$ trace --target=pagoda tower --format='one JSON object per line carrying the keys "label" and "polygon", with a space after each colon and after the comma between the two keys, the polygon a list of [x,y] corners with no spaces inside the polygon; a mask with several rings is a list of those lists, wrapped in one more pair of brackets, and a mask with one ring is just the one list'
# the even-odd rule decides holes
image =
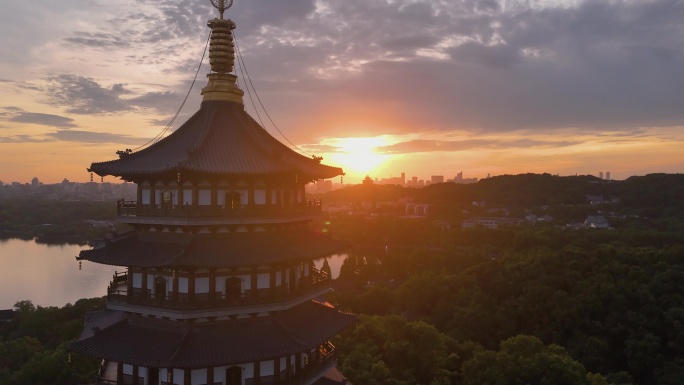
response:
{"label": "pagoda tower", "polygon": [[329,340],[354,322],[356,318],[314,300],[328,291],[330,277],[315,267],[312,261],[345,249],[348,244],[307,228],[310,221],[321,214],[320,202],[306,200],[304,188],[308,182],[342,175],[342,169],[321,164],[319,159],[302,156],[276,140],[246,113],[233,70],[235,57],[232,32],[236,24],[222,16],[233,1],[212,0],[221,16],[207,22],[211,32],[209,53],[211,68],[200,109],[172,134],[143,150],[118,152],[120,159],[92,164],[88,170],[102,176],[111,175],[137,184],[137,201],[118,201],[117,218],[135,230],[104,241],[99,247],[82,251],[77,259],[127,268],[125,272],[116,274],[108,289],[106,310],[87,315],[85,330],[69,350],[103,360],[99,384],[257,385],[278,384],[313,384],[335,365],[335,348]]}

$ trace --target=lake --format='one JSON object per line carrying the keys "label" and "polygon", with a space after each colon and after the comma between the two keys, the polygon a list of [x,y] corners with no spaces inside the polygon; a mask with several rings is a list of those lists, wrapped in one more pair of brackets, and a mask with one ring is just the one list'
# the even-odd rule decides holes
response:
{"label": "lake", "polygon": [[[0,240],[0,310],[13,308],[14,304],[21,300],[31,300],[34,305],[47,306],[63,306],[68,303],[73,303],[78,299],[104,296],[115,271],[124,271],[124,268],[97,264],[82,260],[81,269],[75,257],[82,250],[90,246],[66,245],[49,245],[17,239]],[[327,257],[332,271],[332,278],[337,278],[341,265],[347,255],[343,253]],[[315,266],[321,268],[324,259],[315,260]]]}

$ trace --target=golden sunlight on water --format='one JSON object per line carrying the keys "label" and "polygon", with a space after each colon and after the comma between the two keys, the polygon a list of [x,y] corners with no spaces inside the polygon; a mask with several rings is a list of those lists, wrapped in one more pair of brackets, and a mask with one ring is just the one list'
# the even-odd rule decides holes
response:
{"label": "golden sunlight on water", "polygon": [[11,309],[17,301],[30,300],[36,305],[45,306],[62,306],[68,303],[73,303],[78,299],[104,296],[116,267],[95,264],[84,260],[80,271],[78,262],[75,258],[79,251],[89,246],[67,245],[50,245],[38,244],[33,241],[11,239],[0,241],[0,262],[2,266],[0,273],[0,309]]}

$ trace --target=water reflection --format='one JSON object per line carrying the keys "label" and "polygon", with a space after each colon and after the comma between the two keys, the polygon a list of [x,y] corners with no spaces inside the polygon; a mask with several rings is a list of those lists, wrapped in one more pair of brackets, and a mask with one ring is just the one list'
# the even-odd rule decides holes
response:
{"label": "water reflection", "polygon": [[86,246],[70,245],[52,245],[38,244],[33,241],[12,239],[0,241],[0,309],[11,309],[18,300],[31,300],[35,305],[46,306],[62,306],[68,303],[72,303],[81,298],[99,297],[106,294],[107,286],[116,267],[101,265],[83,261],[81,271],[75,257]]}
{"label": "water reflection", "polygon": [[344,261],[348,255],[347,253],[341,253],[339,254],[334,254],[329,257],[323,258],[318,259],[314,261],[314,266],[320,269],[323,265],[324,260],[327,259],[329,265],[331,269],[331,278],[336,280],[339,276],[340,270],[342,265]]}

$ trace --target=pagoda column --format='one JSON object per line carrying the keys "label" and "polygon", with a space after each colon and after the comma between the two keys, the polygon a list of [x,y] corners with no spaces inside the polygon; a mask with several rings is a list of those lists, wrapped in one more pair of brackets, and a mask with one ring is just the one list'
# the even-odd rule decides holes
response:
{"label": "pagoda column", "polygon": [[300,373],[302,364],[301,361],[301,353],[296,353],[295,356],[295,375],[299,373]]}
{"label": "pagoda column", "polygon": [[143,270],[142,273],[142,298],[148,298],[148,275],[146,270]]}
{"label": "pagoda column", "polygon": [[252,296],[250,296],[254,299],[258,299],[258,294],[257,290],[258,286],[257,283],[258,276],[256,267],[255,266],[252,270],[251,275],[251,288]]}
{"label": "pagoda column", "polygon": [[260,361],[255,361],[254,364],[254,373],[253,384],[256,385],[261,385],[260,365]]}
{"label": "pagoda column", "polygon": [[123,384],[123,363],[121,362],[117,362],[117,376],[116,374],[117,381],[117,385],[119,385]]}
{"label": "pagoda column", "polygon": [[267,207],[271,207],[272,205],[272,186],[269,182],[269,184],[266,184],[266,191],[265,196],[266,194],[266,199],[265,206]]}
{"label": "pagoda column", "polygon": [[183,186],[179,181],[178,185],[177,198],[177,206],[179,209],[184,207],[184,195]]}
{"label": "pagoda column", "polygon": [[282,358],[278,357],[274,359],[274,382],[277,383],[281,380],[280,377],[281,367],[280,369],[281,359]]}
{"label": "pagoda column", "polygon": [[282,185],[281,183],[277,183],[275,187],[276,201],[275,203],[276,207],[282,207]]}
{"label": "pagoda column", "polygon": [[139,385],[139,366],[137,365],[133,365],[132,376],[133,376],[132,383],[134,385]]}
{"label": "pagoda column", "polygon": [[211,186],[211,195],[210,199],[211,207],[215,208],[218,206],[217,199],[217,185],[214,183],[212,183]]}
{"label": "pagoda column", "polygon": [[248,208],[253,209],[255,206],[255,195],[254,191],[255,185],[253,181],[250,181],[248,185]]}
{"label": "pagoda column", "polygon": [[188,299],[191,304],[193,304],[195,299],[195,275],[194,271],[189,272],[188,285]]}
{"label": "pagoda column", "polygon": [[216,270],[214,269],[210,269],[209,272],[209,290],[208,294],[209,298],[212,302],[216,300]]}
{"label": "pagoda column", "polygon": [[214,383],[214,369],[213,367],[209,367],[205,370],[207,370],[207,384],[209,385],[213,385]]}
{"label": "pagoda column", "polygon": [[191,385],[192,381],[192,377],[191,375],[192,370],[190,369],[184,369],[184,385]]}
{"label": "pagoda column", "polygon": [[126,299],[127,297],[127,302],[130,303],[133,295],[133,269],[129,268],[127,274],[126,280],[127,294]]}
{"label": "pagoda column", "polygon": [[292,370],[292,364],[291,355],[288,355],[286,358],[286,368],[285,375],[286,379],[290,379],[292,376],[293,375]]}
{"label": "pagoda column", "polygon": [[173,271],[172,286],[172,301],[177,302],[179,297],[178,292],[179,284],[179,280],[178,275],[176,270]]}
{"label": "pagoda column", "polygon": [[275,267],[272,267],[270,271],[270,280],[269,285],[271,296],[274,300],[276,297],[277,292],[276,287],[276,272]]}
{"label": "pagoda column", "polygon": [[137,200],[136,206],[138,207],[138,208],[142,206],[142,187],[139,183],[137,186],[136,196]]}
{"label": "pagoda column", "polygon": [[199,205],[199,189],[196,183],[193,183],[192,188],[192,206],[193,208],[197,208]]}

